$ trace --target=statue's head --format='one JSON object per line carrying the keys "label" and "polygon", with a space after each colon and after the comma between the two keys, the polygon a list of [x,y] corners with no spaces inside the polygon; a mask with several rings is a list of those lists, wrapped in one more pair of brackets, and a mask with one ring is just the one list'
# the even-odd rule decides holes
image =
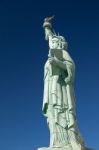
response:
{"label": "statue's head", "polygon": [[62,36],[57,35],[59,36],[55,35],[53,35],[50,41],[49,40],[49,45],[50,49],[62,49],[67,50],[68,46],[68,45],[64,37]]}

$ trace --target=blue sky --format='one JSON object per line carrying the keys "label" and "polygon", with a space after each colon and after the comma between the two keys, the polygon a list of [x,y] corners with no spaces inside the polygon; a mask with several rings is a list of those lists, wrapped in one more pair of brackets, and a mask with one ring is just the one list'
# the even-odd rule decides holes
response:
{"label": "blue sky", "polygon": [[55,18],[53,22],[53,26],[56,32],[58,32],[65,37],[68,42],[69,46],[69,52],[74,60],[76,65],[76,73],[75,88],[77,111],[78,124],[85,141],[86,145],[93,148],[97,150],[99,149],[99,1],[97,0],[86,1],[72,0],[63,0],[59,1],[53,0],[48,1],[42,0],[27,0],[29,1],[23,0],[13,0],[1,0],[0,3],[0,150],[37,150],[37,147],[48,146],[49,142],[49,132],[46,121],[42,113],[43,82],[43,67],[45,62],[47,58],[48,50],[48,44],[45,40],[44,33],[42,26],[43,21],[44,17],[49,16],[54,14]]}

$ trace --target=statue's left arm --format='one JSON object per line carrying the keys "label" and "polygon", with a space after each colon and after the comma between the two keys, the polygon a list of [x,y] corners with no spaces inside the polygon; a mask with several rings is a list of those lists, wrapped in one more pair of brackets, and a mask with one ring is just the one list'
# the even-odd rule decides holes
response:
{"label": "statue's left arm", "polygon": [[70,61],[66,60],[68,61],[62,61],[54,57],[55,58],[49,58],[49,62],[52,64],[57,66],[65,71],[66,70],[68,74],[67,78],[65,80],[66,83],[73,81],[74,79],[75,67],[74,62]]}
{"label": "statue's left arm", "polygon": [[62,61],[58,59],[55,57],[51,57],[50,59],[49,57],[49,62],[52,64],[57,66],[64,70],[66,70],[66,64]]}

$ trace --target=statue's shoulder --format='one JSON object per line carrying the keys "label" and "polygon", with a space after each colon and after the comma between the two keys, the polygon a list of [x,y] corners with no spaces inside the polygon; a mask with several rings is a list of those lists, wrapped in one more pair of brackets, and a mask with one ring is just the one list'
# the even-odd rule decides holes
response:
{"label": "statue's shoulder", "polygon": [[63,50],[63,60],[66,61],[74,66],[75,66],[74,60],[72,59],[69,53],[65,50]]}

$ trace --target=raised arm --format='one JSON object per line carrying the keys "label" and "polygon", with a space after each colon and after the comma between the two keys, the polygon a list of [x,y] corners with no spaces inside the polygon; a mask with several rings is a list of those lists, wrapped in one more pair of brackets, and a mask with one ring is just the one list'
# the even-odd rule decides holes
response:
{"label": "raised arm", "polygon": [[53,15],[52,17],[48,17],[44,19],[43,27],[45,31],[45,39],[48,40],[52,38],[53,34],[51,30],[52,29],[52,25],[51,22],[54,17]]}

